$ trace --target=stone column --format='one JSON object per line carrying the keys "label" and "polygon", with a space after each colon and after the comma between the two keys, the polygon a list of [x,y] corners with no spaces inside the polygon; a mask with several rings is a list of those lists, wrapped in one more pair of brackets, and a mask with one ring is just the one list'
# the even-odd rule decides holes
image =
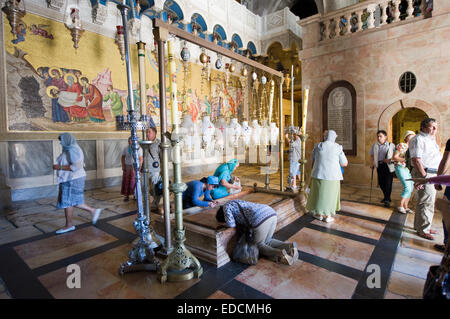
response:
{"label": "stone column", "polygon": [[399,7],[401,0],[394,0],[392,1],[394,5],[394,13],[393,11],[394,21],[392,22],[398,22],[400,19],[400,12]]}
{"label": "stone column", "polygon": [[407,10],[407,14],[406,19],[410,19],[414,17],[413,15],[414,9],[413,4],[413,0],[407,0],[408,5]]}
{"label": "stone column", "polygon": [[357,24],[357,28],[356,32],[359,32],[363,30],[362,27],[363,26],[362,19],[363,10],[360,10],[356,12],[356,15],[358,20]]}
{"label": "stone column", "polygon": [[322,40],[328,40],[330,35],[330,20],[326,20],[322,23],[324,23],[325,30],[324,31],[324,39]]}
{"label": "stone column", "polygon": [[376,9],[376,5],[374,4],[369,4],[367,10],[369,14],[367,22],[368,29],[371,29],[375,27],[375,18],[374,14]]}
{"label": "stone column", "polygon": [[340,35],[340,18],[341,20],[340,16],[339,16],[334,19],[335,23],[335,38],[339,37]]}
{"label": "stone column", "polygon": [[346,16],[347,23],[346,26],[346,32],[347,30],[346,34],[351,34],[351,32],[352,24],[351,26],[352,13],[348,13]]}
{"label": "stone column", "polygon": [[387,19],[388,17],[386,11],[388,6],[388,2],[387,2],[380,4],[381,9],[380,26],[387,24]]}

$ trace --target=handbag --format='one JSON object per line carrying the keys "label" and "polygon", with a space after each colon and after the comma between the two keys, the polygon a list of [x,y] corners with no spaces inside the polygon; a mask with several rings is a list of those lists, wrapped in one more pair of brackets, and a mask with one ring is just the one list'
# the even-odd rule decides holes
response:
{"label": "handbag", "polygon": [[[239,237],[238,241],[235,246],[232,253],[232,259],[237,262],[245,264],[253,265],[257,264],[259,256],[259,250],[255,242],[255,233],[254,228],[244,225],[239,225],[238,230]],[[248,225],[248,221],[244,213],[242,213],[247,224]]]}
{"label": "handbag", "polygon": [[449,245],[447,242],[445,253],[440,265],[436,265],[430,266],[429,270],[427,274],[427,278],[424,286],[423,295],[423,299],[429,299],[446,300],[450,299],[450,279],[449,270],[450,264]]}

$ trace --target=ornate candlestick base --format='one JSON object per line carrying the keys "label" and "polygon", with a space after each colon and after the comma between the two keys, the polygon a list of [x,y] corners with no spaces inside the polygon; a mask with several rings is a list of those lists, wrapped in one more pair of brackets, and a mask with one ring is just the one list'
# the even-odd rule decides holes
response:
{"label": "ornate candlestick base", "polygon": [[197,258],[184,246],[185,236],[185,229],[182,230],[175,230],[174,234],[175,238],[175,244],[174,248],[158,270],[158,277],[161,283],[168,281],[172,282],[189,280],[193,278],[198,278],[204,273],[201,265]]}
{"label": "ornate candlestick base", "polygon": [[[158,249],[160,249],[162,245],[160,239],[154,232],[146,216],[141,216],[136,219],[133,224],[139,237],[133,242],[133,247],[129,253],[129,260],[119,266],[119,274],[123,275],[124,273],[138,271],[157,271],[160,267],[161,263],[155,256]],[[157,239],[157,242],[153,239]]]}

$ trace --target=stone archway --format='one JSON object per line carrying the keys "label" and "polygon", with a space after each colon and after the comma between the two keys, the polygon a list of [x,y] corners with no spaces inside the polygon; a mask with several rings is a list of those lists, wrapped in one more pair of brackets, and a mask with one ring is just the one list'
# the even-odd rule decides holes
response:
{"label": "stone archway", "polygon": [[[435,119],[439,124],[442,123],[440,114],[438,109],[433,105],[429,103],[422,100],[410,98],[408,99],[402,99],[395,102],[391,104],[383,110],[379,117],[377,125],[377,130],[384,130],[388,132],[388,136],[392,136],[391,132],[390,123],[391,119],[400,111],[406,108],[417,108],[423,111],[430,117]],[[439,133],[437,139],[439,142]]]}

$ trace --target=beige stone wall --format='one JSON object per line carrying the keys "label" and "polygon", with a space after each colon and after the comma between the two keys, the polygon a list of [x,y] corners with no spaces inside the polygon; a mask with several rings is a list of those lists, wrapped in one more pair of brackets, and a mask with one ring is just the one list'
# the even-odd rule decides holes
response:
{"label": "beige stone wall", "polygon": [[[450,135],[450,45],[450,15],[448,9],[433,12],[433,17],[428,19],[420,17],[375,29],[367,30],[335,39],[324,41],[319,44],[317,31],[318,18],[310,18],[306,25],[302,25],[306,45],[300,55],[302,63],[302,85],[310,85],[310,96],[307,127],[309,138],[307,142],[307,157],[311,152],[314,144],[319,142],[322,130],[322,96],[328,86],[337,81],[346,80],[355,87],[357,98],[357,156],[349,156],[349,167],[345,169],[344,179],[348,182],[358,184],[369,184],[371,171],[369,151],[371,146],[376,140],[376,132],[378,128],[388,130],[390,120],[402,107],[417,107],[426,112],[429,116],[437,119],[439,126],[438,137],[442,149]],[[400,91],[398,84],[401,74],[407,71],[413,72],[417,78],[417,85],[411,93],[405,94]]]}

